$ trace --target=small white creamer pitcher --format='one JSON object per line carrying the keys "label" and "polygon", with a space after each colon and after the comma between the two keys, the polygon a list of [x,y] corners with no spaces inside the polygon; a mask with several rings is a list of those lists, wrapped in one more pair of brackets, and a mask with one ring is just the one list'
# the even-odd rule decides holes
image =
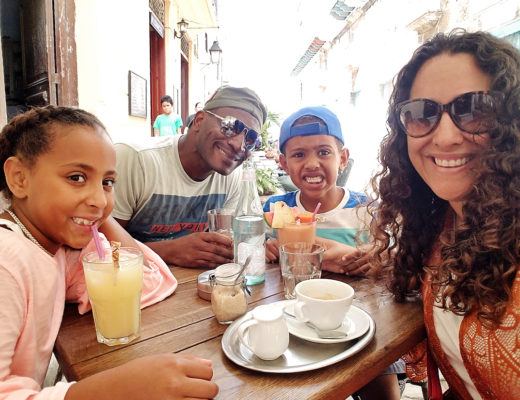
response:
{"label": "small white creamer pitcher", "polygon": [[241,343],[251,351],[258,357],[264,360],[274,360],[283,354],[288,347],[289,343],[289,334],[286,322],[280,308],[267,305],[262,305],[255,308],[252,312],[252,318],[243,322],[239,327],[238,334]]}

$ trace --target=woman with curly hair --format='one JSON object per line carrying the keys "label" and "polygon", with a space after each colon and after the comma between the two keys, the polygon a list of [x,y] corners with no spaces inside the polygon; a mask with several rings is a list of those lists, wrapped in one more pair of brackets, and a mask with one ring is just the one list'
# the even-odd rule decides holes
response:
{"label": "woman with curly hair", "polygon": [[[520,276],[518,272],[520,261],[520,53],[506,42],[483,32],[469,33],[458,30],[448,34],[439,34],[419,47],[396,78],[387,121],[389,132],[382,142],[380,152],[381,170],[371,181],[377,196],[373,212],[376,222],[373,228],[375,247],[373,262],[377,267],[392,269],[391,289],[399,302],[421,289],[428,342],[428,373],[431,395],[442,397],[436,376],[438,364],[450,387],[450,391],[457,399],[518,399],[520,391]],[[420,380],[426,377],[424,368],[411,369]],[[425,346],[409,358],[418,361],[417,355],[425,356]]]}

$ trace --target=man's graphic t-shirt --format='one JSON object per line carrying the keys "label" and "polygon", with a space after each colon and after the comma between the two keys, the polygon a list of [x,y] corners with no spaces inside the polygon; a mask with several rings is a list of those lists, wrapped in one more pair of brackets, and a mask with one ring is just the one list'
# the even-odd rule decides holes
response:
{"label": "man's graphic t-shirt", "polygon": [[205,230],[207,223],[207,210],[214,208],[235,208],[238,198],[241,173],[240,167],[226,177],[215,172],[200,182],[192,180],[183,169],[178,152],[178,141],[180,136],[169,137],[148,139],[146,143],[138,145],[116,144],[118,178],[115,187],[115,205],[112,215],[116,218],[129,221],[126,228],[133,237],[144,242],[178,238],[187,234]]}

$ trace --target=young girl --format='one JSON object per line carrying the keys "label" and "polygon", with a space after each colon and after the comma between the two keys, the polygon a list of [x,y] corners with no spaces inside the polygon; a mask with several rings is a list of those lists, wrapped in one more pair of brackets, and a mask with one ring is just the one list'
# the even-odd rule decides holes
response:
{"label": "young girl", "polygon": [[80,382],[60,383],[53,387],[41,388],[61,321],[65,300],[79,302],[81,311],[87,311],[84,275],[81,266],[81,255],[93,249],[90,230],[92,224],[103,225],[107,239],[121,241],[123,246],[140,246],[148,265],[153,263],[158,268],[145,268],[142,303],[144,307],[173,293],[176,282],[164,263],[150,250],[134,241],[116,222],[109,219],[113,204],[113,186],[115,182],[115,153],[105,128],[96,117],[82,110],[51,106],[32,110],[14,118],[0,133],[0,163],[3,167],[0,177],[0,189],[10,204],[9,208],[0,214],[0,367],[0,398],[33,399],[173,399],[188,397],[213,398],[219,389],[211,382],[212,370],[210,362],[193,357],[169,354],[146,357],[90,377]]}
{"label": "young girl", "polygon": [[[374,254],[374,262],[380,267],[393,266],[392,290],[399,302],[421,288],[429,347],[428,368],[432,398],[442,398],[436,377],[437,364],[457,399],[518,399],[520,391],[520,349],[518,345],[520,313],[520,170],[520,53],[509,44],[484,32],[470,33],[455,31],[448,35],[439,34],[421,46],[397,76],[391,98],[388,119],[389,133],[382,143],[380,155],[383,170],[372,180],[379,200],[374,237],[378,239],[379,248]],[[425,370],[414,369],[417,379],[426,377]],[[424,354],[425,347],[417,350],[415,356]]]}

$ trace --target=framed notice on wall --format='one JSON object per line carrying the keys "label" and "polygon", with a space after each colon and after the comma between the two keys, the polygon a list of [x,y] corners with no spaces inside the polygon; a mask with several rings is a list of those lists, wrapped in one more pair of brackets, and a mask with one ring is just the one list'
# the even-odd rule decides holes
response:
{"label": "framed notice on wall", "polygon": [[129,115],[138,117],[147,118],[147,81],[146,79],[131,71],[129,71],[128,76],[129,109]]}

